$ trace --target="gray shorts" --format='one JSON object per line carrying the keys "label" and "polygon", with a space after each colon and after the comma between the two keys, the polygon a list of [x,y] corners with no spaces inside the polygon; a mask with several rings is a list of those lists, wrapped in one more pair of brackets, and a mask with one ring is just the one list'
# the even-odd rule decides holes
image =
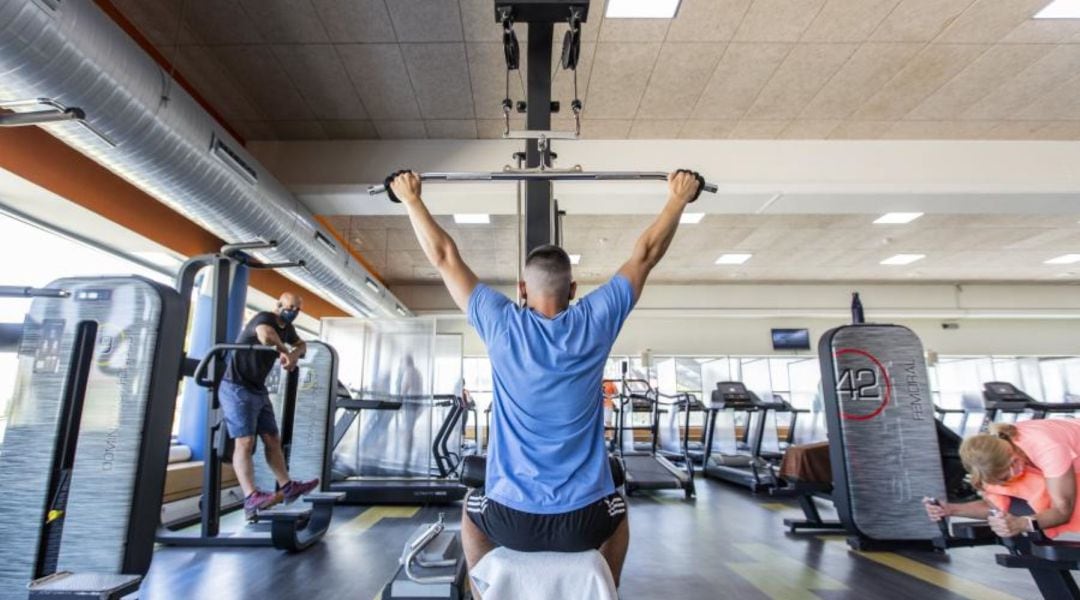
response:
{"label": "gray shorts", "polygon": [[277,435],[279,432],[272,405],[267,392],[254,391],[228,380],[222,380],[218,392],[224,420],[230,438],[237,438],[265,434]]}

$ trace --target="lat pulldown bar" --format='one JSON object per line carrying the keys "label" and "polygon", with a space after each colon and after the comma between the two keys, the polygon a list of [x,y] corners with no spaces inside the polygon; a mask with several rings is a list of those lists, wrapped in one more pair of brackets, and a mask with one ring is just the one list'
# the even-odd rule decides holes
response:
{"label": "lat pulldown bar", "polygon": [[[460,172],[427,172],[418,174],[421,181],[464,182],[508,181],[667,181],[668,172],[606,171],[596,172],[577,170],[560,171],[556,170],[531,171]],[[387,193],[387,185],[369,186],[368,192],[371,196]],[[702,187],[703,191],[715,193],[719,190],[717,184],[706,182]]]}

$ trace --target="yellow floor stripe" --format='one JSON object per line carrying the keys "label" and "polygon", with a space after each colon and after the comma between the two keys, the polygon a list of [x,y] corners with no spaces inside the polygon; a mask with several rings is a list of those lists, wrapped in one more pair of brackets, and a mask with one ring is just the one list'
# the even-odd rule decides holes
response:
{"label": "yellow floor stripe", "polygon": [[727,562],[726,566],[741,576],[773,600],[821,600],[814,590],[847,590],[843,583],[824,574],[764,544],[744,543],[735,545],[738,550],[748,555],[753,560],[741,562]]}
{"label": "yellow floor stripe", "polygon": [[[921,562],[891,552],[867,552],[850,550],[854,554],[949,591],[957,595],[974,600],[1020,600],[1016,597],[951,573],[941,570]],[[846,543],[847,538],[843,536],[826,536],[816,536],[823,541],[831,543]]]}
{"label": "yellow floor stripe", "polygon": [[1013,596],[999,591],[995,589],[938,569],[920,562],[892,553],[882,553],[860,552],[856,551],[855,554],[891,568],[907,575],[940,587],[960,596],[974,600],[1020,600]]}
{"label": "yellow floor stripe", "polygon": [[332,530],[331,535],[359,535],[366,531],[385,518],[411,518],[419,511],[419,507],[413,506],[373,506],[350,521]]}
{"label": "yellow floor stripe", "polygon": [[776,512],[787,510],[793,508],[788,505],[783,503],[760,503],[759,506],[768,510]]}

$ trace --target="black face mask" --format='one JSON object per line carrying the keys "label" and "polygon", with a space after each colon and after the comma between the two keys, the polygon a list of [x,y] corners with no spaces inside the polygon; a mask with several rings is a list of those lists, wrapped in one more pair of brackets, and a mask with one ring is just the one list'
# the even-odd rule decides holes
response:
{"label": "black face mask", "polygon": [[291,324],[297,317],[299,313],[299,309],[282,309],[278,315],[287,323]]}

